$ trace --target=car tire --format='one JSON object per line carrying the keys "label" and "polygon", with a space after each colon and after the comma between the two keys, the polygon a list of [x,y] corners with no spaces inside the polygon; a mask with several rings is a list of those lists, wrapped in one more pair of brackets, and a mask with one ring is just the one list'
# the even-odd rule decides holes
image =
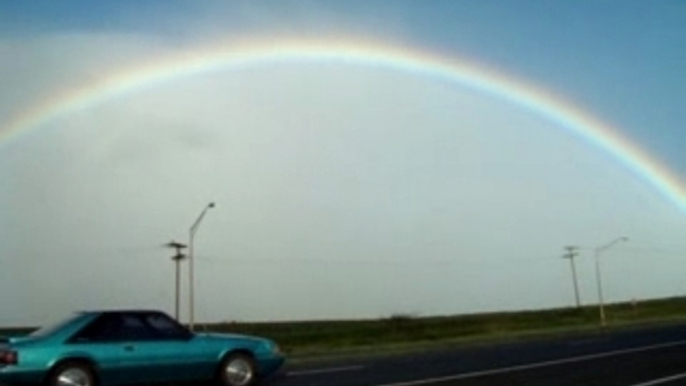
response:
{"label": "car tire", "polygon": [[219,385],[224,386],[253,386],[257,384],[258,380],[257,366],[254,359],[247,355],[238,353],[236,354],[231,354],[224,358],[221,363],[219,369],[218,376],[217,376]]}
{"label": "car tire", "polygon": [[97,382],[95,374],[91,366],[81,362],[70,361],[58,365],[50,374],[47,384],[49,386],[97,386]]}

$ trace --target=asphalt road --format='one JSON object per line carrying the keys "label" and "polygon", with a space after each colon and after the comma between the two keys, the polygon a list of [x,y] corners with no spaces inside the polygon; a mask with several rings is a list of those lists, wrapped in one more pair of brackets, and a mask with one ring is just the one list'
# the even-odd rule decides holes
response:
{"label": "asphalt road", "polygon": [[569,338],[473,348],[451,349],[419,353],[360,359],[353,359],[286,366],[285,376],[270,382],[270,386],[439,386],[466,385],[471,386],[544,385],[567,386],[575,385],[592,386],[623,386],[686,385],[686,326],[669,326],[608,333],[590,333]]}

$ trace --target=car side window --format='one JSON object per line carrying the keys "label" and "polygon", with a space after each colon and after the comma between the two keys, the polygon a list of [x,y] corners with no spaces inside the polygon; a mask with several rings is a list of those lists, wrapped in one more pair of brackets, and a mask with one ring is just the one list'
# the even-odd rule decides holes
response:
{"label": "car side window", "polygon": [[118,327],[118,322],[115,315],[101,315],[76,334],[70,341],[78,343],[97,342],[102,342],[113,341],[116,339]]}
{"label": "car side window", "polygon": [[154,334],[151,330],[138,315],[128,315],[124,314],[120,316],[120,326],[118,334],[119,340],[126,341],[133,341],[150,340],[155,338]]}
{"label": "car side window", "polygon": [[157,339],[168,339],[172,340],[187,339],[190,335],[188,331],[182,326],[169,317],[163,314],[150,314],[145,316],[145,320],[150,326]]}
{"label": "car side window", "polygon": [[71,339],[72,342],[81,343],[141,341],[154,339],[155,335],[153,332],[140,317],[136,315],[118,314],[106,314],[100,316]]}

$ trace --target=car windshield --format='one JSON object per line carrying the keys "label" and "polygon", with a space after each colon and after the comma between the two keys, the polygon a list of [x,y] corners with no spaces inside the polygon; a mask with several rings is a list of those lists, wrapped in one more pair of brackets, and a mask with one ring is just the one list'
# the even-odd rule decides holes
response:
{"label": "car windshield", "polygon": [[82,314],[77,313],[62,319],[56,322],[47,324],[29,334],[30,337],[44,337],[52,335],[61,330],[83,316]]}

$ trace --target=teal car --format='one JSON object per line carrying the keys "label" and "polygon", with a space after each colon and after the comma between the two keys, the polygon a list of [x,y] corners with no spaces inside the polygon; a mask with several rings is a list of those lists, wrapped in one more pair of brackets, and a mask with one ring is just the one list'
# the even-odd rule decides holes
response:
{"label": "teal car", "polygon": [[277,345],[268,339],[240,335],[193,333],[164,313],[156,311],[99,311],[78,313],[58,324],[40,329],[25,337],[15,338],[0,338],[0,384],[16,385],[27,384],[44,384],[50,386],[98,386],[211,381],[223,386],[253,386],[262,380],[277,373],[285,361]]}

